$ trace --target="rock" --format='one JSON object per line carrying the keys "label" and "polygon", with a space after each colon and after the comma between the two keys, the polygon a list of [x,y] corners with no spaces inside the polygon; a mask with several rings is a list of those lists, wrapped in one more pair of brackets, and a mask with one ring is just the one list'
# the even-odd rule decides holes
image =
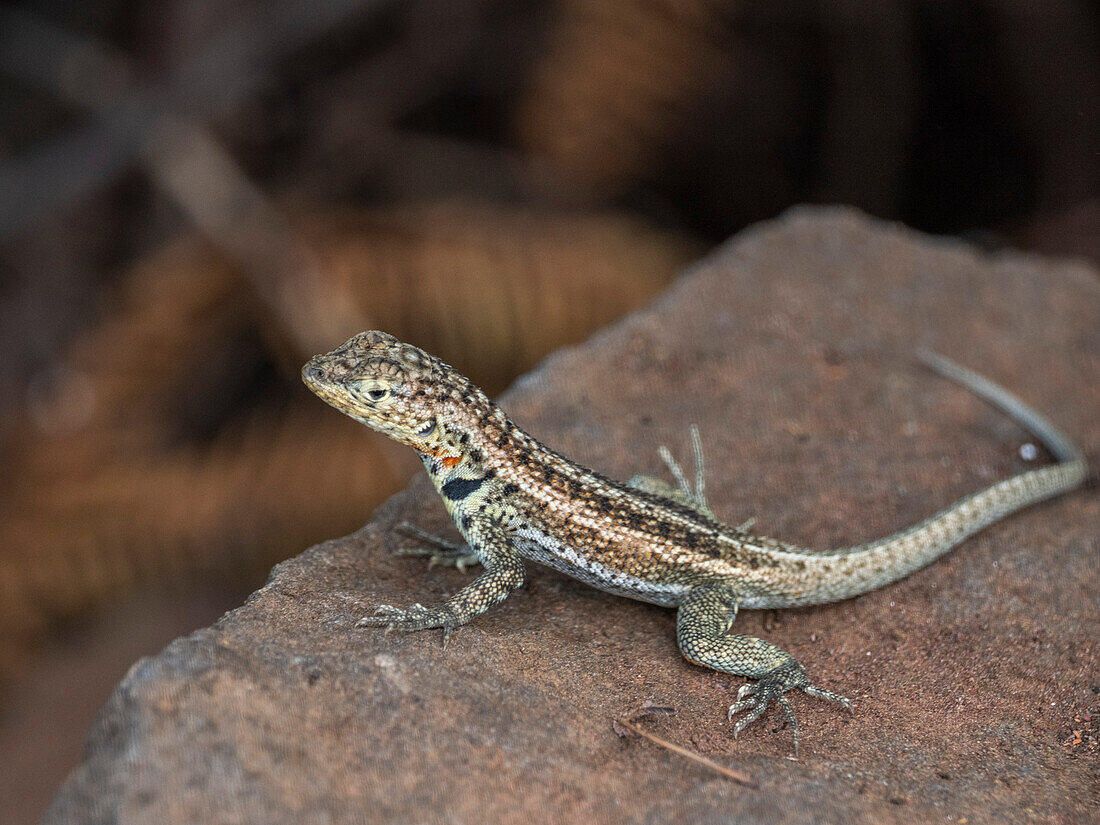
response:
{"label": "rock", "polygon": [[[322,544],[275,568],[267,585],[222,620],[137,663],[103,710],[88,740],[86,761],[62,788],[45,823],[653,822],[1079,822],[1096,816],[1100,611],[1096,597],[1100,501],[1094,487],[1030,509],[990,528],[933,565],[875,593],[834,605],[774,613],[744,612],[737,627],[785,646],[805,664],[813,680],[854,699],[855,715],[801,695],[792,698],[803,727],[803,757],[791,761],[791,736],[776,710],[734,740],[725,712],[742,680],[690,665],[675,650],[672,611],[603,594],[533,564],[526,587],[453,637],[444,649],[438,632],[404,634],[354,629],[356,619],[380,603],[436,602],[456,590],[470,575],[391,553],[403,540],[392,529],[403,518],[440,532],[447,519],[423,477],[350,537]],[[657,444],[689,456],[688,424],[698,422],[706,447],[710,504],[731,524],[756,515],[759,532],[822,548],[874,538],[920,519],[967,493],[1033,465],[1020,457],[1028,436],[1002,415],[915,363],[913,348],[927,345],[996,379],[1050,416],[1096,461],[1100,447],[1100,281],[1087,268],[1015,254],[986,255],[958,242],[930,238],[841,209],[803,208],[743,233],[688,273],[660,300],[575,348],[561,351],[514,385],[502,401],[516,421],[557,450],[615,477],[662,470]],[[611,723],[650,702],[677,712],[638,722],[650,731],[754,777],[760,789],[744,787],[645,740],[616,736]]]}

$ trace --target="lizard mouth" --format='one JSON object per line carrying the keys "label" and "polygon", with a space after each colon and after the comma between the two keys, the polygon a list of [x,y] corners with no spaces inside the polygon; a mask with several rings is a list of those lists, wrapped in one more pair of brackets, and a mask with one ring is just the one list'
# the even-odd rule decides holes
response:
{"label": "lizard mouth", "polygon": [[337,402],[338,395],[335,390],[332,382],[323,366],[319,362],[319,358],[315,357],[305,364],[301,371],[301,378],[308,388],[318,396],[331,405],[342,408]]}
{"label": "lizard mouth", "polygon": [[305,364],[301,371],[301,377],[303,381],[314,393],[327,400],[331,393],[330,383],[326,375],[324,368],[318,363],[318,359],[314,358]]}
{"label": "lizard mouth", "polygon": [[320,385],[324,380],[325,374],[321,366],[317,363],[317,359],[315,358],[307,362],[303,367],[301,371],[301,375],[303,380],[308,386],[313,387]]}

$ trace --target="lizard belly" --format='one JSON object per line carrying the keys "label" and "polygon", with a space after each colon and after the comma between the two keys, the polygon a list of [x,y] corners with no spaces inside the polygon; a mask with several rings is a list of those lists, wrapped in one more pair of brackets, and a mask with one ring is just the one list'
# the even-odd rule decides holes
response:
{"label": "lizard belly", "polygon": [[682,584],[667,584],[649,581],[635,577],[596,561],[566,544],[529,525],[512,529],[511,536],[512,543],[521,555],[579,580],[589,585],[613,594],[664,606],[677,606],[690,587]]}

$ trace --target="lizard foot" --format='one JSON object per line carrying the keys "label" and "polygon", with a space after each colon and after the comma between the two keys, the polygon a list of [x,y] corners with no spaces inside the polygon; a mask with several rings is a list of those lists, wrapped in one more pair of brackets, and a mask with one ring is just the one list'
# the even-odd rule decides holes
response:
{"label": "lizard foot", "polygon": [[744,711],[749,711],[735,723],[733,728],[735,739],[742,730],[760,717],[773,699],[784,713],[792,729],[795,757],[799,752],[799,725],[792,709],[784,693],[789,690],[797,688],[809,695],[838,703],[853,712],[852,703],[847,698],[816,686],[810,683],[802,666],[796,661],[791,659],[763,675],[757,682],[743,685],[738,692],[737,701],[729,707],[728,718],[731,722],[735,714]]}
{"label": "lizard foot", "polygon": [[465,572],[467,567],[480,563],[479,557],[473,553],[466,543],[454,542],[423,530],[410,522],[402,521],[396,525],[396,530],[404,534],[422,541],[431,546],[401,546],[394,551],[395,555],[416,556],[429,556],[428,567],[441,566],[454,566],[461,572]]}
{"label": "lizard foot", "polygon": [[410,631],[434,628],[444,628],[445,634],[458,625],[454,616],[449,610],[441,608],[427,608],[417,602],[409,608],[403,609],[388,605],[382,605],[377,608],[376,615],[362,617],[356,623],[356,627],[383,627],[387,629],[397,629]]}

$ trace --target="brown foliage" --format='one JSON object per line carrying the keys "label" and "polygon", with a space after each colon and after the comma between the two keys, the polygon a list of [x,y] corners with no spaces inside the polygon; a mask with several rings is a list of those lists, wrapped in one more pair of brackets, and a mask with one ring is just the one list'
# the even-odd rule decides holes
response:
{"label": "brown foliage", "polygon": [[[709,80],[726,60],[720,42],[723,16],[735,4],[726,0],[561,0],[557,5],[547,45],[515,114],[518,140],[526,150],[549,165],[556,182],[563,173],[570,177],[569,184],[598,198],[613,195],[639,178],[647,177],[688,116],[695,108]],[[561,186],[546,180],[545,187]]]}

